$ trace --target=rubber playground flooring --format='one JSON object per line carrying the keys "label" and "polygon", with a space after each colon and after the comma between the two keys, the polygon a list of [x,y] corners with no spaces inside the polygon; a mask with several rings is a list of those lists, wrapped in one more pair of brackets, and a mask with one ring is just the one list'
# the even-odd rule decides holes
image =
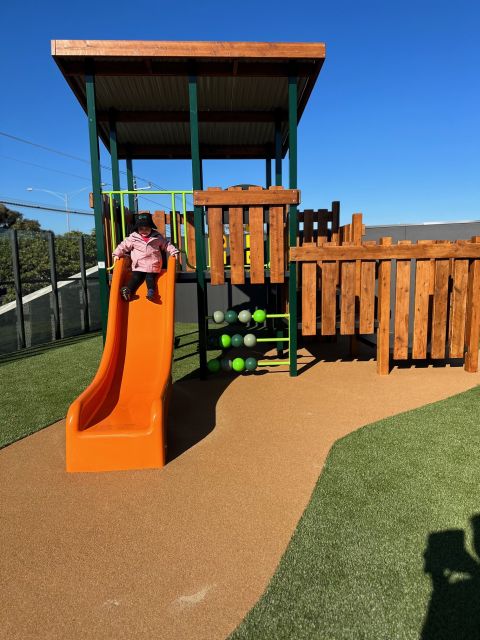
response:
{"label": "rubber playground flooring", "polygon": [[170,442],[171,461],[163,470],[67,475],[64,471],[64,421],[0,450],[0,487],[2,538],[0,557],[0,591],[2,602],[1,639],[149,639],[213,640],[226,638],[261,596],[275,570],[311,494],[331,445],[339,438],[368,423],[454,395],[480,383],[480,374],[468,374],[458,367],[394,369],[388,377],[378,377],[374,361],[320,362],[310,367],[307,354],[303,373],[293,380],[276,369],[265,375],[213,378],[206,382],[187,380],[176,383],[171,407]]}

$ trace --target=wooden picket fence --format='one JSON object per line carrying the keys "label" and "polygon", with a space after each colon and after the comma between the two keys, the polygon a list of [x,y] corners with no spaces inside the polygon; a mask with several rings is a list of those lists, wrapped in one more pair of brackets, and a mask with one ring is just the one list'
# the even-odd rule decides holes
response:
{"label": "wooden picket fence", "polygon": [[[307,335],[348,335],[377,333],[377,369],[380,374],[388,374],[390,366],[390,336],[391,314],[393,318],[393,359],[426,359],[428,350],[432,359],[465,358],[465,370],[472,372],[477,371],[480,333],[480,237],[474,237],[469,241],[419,241],[416,245],[406,240],[394,245],[391,239],[387,237],[377,242],[350,243],[346,240],[342,246],[331,242],[318,247],[312,243],[290,249],[290,259],[302,265],[302,334]],[[392,261],[396,262],[395,278],[392,278]],[[413,309],[409,309],[413,294]],[[395,302],[391,310],[391,298]]]}

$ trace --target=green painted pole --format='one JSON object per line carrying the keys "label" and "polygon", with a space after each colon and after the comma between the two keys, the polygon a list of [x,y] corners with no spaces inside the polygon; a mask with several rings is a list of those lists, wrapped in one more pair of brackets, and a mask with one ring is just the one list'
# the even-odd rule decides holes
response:
{"label": "green painted pole", "polygon": [[[204,380],[207,376],[207,311],[208,307],[205,274],[206,269],[203,207],[194,206],[194,220],[196,247],[197,302],[198,318],[199,342],[200,376]],[[200,155],[199,139],[197,84],[197,76],[192,74],[189,78],[189,98],[190,126],[193,190],[199,190],[203,189],[202,178],[202,167]]]}
{"label": "green painted pole", "polygon": [[[132,165],[132,159],[128,156],[126,160],[127,178],[127,190],[133,192],[134,188],[134,177]],[[135,197],[133,193],[128,193],[128,206],[130,213],[135,213]]]}
{"label": "green painted pole", "polygon": [[[118,156],[117,133],[115,114],[112,109],[109,114],[109,137],[111,162],[112,180],[113,190],[118,192],[121,188],[120,183],[120,172]],[[120,232],[122,226],[122,222],[119,218],[119,213],[120,195],[116,194],[114,197],[115,205],[115,216],[116,238],[124,239]]]}
{"label": "green painted pole", "polygon": [[[297,78],[295,74],[288,77],[289,126],[289,188],[293,189],[297,189],[297,126],[298,122],[297,113]],[[298,332],[297,325],[297,273],[296,262],[289,262],[289,301],[290,323],[291,328],[289,357],[290,363],[290,376],[297,376],[297,336]],[[297,205],[289,206],[289,246],[293,248],[296,244],[298,229],[298,218]]]}
{"label": "green painted pole", "polygon": [[[110,151],[112,170],[112,183],[114,191],[118,191],[121,189],[120,184],[120,174],[118,157],[117,136],[117,131],[114,111],[110,111],[109,116],[109,133]],[[118,201],[119,199],[118,195],[113,197]]]}
{"label": "green painted pole", "polygon": [[276,120],[275,125],[275,186],[282,186],[282,145],[281,124],[281,120]]}
{"label": "green painted pole", "polygon": [[266,186],[267,190],[271,185],[272,187],[272,171],[271,158],[266,158]]}
{"label": "green painted pole", "polygon": [[101,179],[100,160],[96,111],[95,88],[95,77],[92,69],[89,69],[85,76],[90,149],[92,184],[94,207],[99,287],[101,318],[103,338],[105,343],[108,312],[108,286],[105,259],[105,248],[103,222],[103,206],[101,188]]}

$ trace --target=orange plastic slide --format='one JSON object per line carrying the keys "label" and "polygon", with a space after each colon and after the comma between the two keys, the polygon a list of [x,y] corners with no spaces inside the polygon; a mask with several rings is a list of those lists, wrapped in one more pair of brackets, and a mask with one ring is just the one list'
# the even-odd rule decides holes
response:
{"label": "orange plastic slide", "polygon": [[68,472],[91,472],[132,469],[159,468],[165,465],[165,428],[172,383],[171,377],[174,331],[174,309],[176,262],[174,258],[169,258],[167,271],[162,271],[158,279],[158,294],[153,301],[146,300],[146,286],[144,282],[128,304],[121,298],[120,291],[129,274],[128,259],[120,259],[115,264],[110,296],[106,343],[97,374],[91,384],[70,406],[66,422],[66,467]]}

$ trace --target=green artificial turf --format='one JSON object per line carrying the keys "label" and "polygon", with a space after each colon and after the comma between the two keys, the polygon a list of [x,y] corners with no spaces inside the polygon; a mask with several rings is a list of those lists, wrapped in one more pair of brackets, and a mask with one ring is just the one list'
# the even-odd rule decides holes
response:
{"label": "green artificial turf", "polygon": [[[35,355],[27,355],[23,358],[7,359],[0,363],[0,377],[2,392],[0,407],[0,448],[43,428],[65,417],[70,404],[88,385],[95,375],[101,355],[103,339],[99,336],[85,338],[63,346],[44,347],[35,351]],[[196,324],[177,323],[175,327],[176,333],[176,345],[172,373],[174,381],[198,371],[198,336]]]}
{"label": "green artificial turf", "polygon": [[[476,388],[458,396],[367,426],[336,443],[283,558],[264,595],[230,638],[236,640],[322,639],[330,640],[471,640],[480,638],[480,517],[473,520],[476,530],[472,543],[472,517],[480,513],[480,389]],[[436,587],[432,593],[432,572],[436,577]],[[467,547],[463,547],[463,534]]]}

